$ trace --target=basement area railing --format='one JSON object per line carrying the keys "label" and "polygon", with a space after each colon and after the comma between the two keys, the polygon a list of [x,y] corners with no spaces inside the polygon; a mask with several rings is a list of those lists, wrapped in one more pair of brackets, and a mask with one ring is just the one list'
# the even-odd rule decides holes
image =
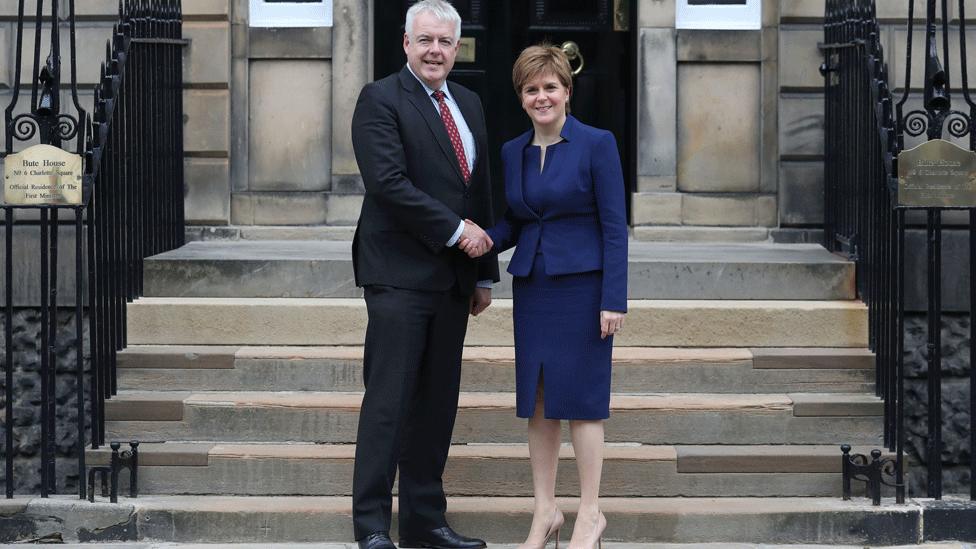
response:
{"label": "basement area railing", "polygon": [[[973,127],[976,106],[970,97],[967,72],[965,2],[958,0],[958,49],[950,49],[950,2],[925,1],[924,78],[912,79],[913,34],[916,23],[916,1],[909,0],[904,84],[898,96],[893,95],[874,0],[827,0],[821,73],[825,76],[825,246],[831,251],[844,253],[856,262],[857,292],[869,309],[869,340],[876,357],[876,389],[884,401],[884,441],[893,458],[844,455],[845,473],[875,486],[874,500],[879,501],[881,484],[894,486],[898,503],[905,502],[905,336],[906,270],[906,213],[917,209],[925,220],[927,259],[927,381],[927,497],[942,498],[943,415],[940,325],[942,313],[941,215],[947,209],[969,210],[970,281],[976,271],[976,152],[976,132]],[[970,368],[970,497],[976,498],[976,375],[976,368]],[[961,83],[956,89],[950,85],[949,61],[958,61]],[[970,291],[970,316],[976,309],[976,292]],[[970,364],[976,363],[976,346],[970,346]],[[953,109],[953,100],[965,104],[962,110]],[[917,146],[906,148],[906,140],[919,142]]]}
{"label": "basement area railing", "polygon": [[[5,112],[5,171],[8,175],[2,208],[5,216],[5,432],[4,449],[6,497],[13,497],[15,482],[14,405],[15,371],[27,365],[17,363],[13,337],[14,289],[14,225],[39,230],[40,322],[40,496],[57,492],[55,464],[57,431],[67,426],[56,421],[59,405],[56,397],[58,317],[67,313],[59,308],[58,279],[59,233],[68,228],[73,233],[76,295],[72,296],[74,323],[74,375],[79,496],[86,498],[85,446],[97,448],[105,444],[105,401],[116,393],[116,354],[126,343],[126,304],[142,294],[142,259],[181,246],[184,242],[183,106],[182,101],[182,8],[180,0],[120,0],[118,20],[112,31],[95,88],[91,114],[82,106],[78,96],[75,37],[75,0],[34,0],[35,14],[25,14],[25,0],[19,0],[16,33],[15,79],[11,102]],[[43,193],[19,192],[9,184],[12,168],[55,162],[52,158],[64,158],[65,163]],[[22,86],[21,57],[25,40],[25,24],[33,26],[33,67],[28,79],[30,94],[21,106]],[[66,27],[70,80],[62,84],[61,30]],[[30,189],[33,171],[25,169],[12,175]],[[62,91],[70,95],[72,113],[61,110]],[[76,158],[84,165],[73,172],[70,167]],[[73,216],[73,223],[63,224],[61,214]]]}

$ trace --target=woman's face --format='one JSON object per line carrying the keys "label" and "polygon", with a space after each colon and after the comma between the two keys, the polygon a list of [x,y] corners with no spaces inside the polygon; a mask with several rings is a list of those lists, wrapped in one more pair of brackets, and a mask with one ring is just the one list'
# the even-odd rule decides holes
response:
{"label": "woman's face", "polygon": [[546,126],[563,120],[566,115],[566,105],[570,95],[569,89],[563,85],[555,74],[549,73],[544,73],[526,82],[523,86],[521,92],[522,106],[535,125]]}

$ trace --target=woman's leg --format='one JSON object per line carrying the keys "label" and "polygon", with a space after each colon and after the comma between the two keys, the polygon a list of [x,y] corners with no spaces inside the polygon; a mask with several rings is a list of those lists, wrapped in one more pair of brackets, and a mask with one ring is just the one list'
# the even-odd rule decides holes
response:
{"label": "woman's leg", "polygon": [[544,393],[543,382],[540,378],[537,391],[534,415],[528,421],[528,436],[534,495],[534,511],[532,525],[525,544],[538,547],[542,544],[556,516],[561,515],[557,511],[555,496],[555,486],[561,437],[560,420],[545,419],[544,410]]}
{"label": "woman's leg", "polygon": [[605,522],[600,513],[599,501],[604,445],[604,420],[591,421],[574,420],[570,422],[571,435],[580,481],[580,503],[570,547],[594,547]]}

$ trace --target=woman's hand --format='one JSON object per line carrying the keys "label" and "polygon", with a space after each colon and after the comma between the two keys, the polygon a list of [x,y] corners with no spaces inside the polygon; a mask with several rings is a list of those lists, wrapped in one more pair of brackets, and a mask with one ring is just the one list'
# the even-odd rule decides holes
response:
{"label": "woman's hand", "polygon": [[624,321],[625,313],[604,310],[600,312],[601,335],[601,339],[605,339],[609,336],[613,335],[621,331]]}

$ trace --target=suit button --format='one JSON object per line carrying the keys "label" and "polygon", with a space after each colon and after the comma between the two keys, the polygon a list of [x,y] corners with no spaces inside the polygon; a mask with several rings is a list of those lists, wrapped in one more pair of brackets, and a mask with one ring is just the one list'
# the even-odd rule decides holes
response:
{"label": "suit button", "polygon": [[463,194],[464,198],[470,198],[470,192],[466,190]]}

